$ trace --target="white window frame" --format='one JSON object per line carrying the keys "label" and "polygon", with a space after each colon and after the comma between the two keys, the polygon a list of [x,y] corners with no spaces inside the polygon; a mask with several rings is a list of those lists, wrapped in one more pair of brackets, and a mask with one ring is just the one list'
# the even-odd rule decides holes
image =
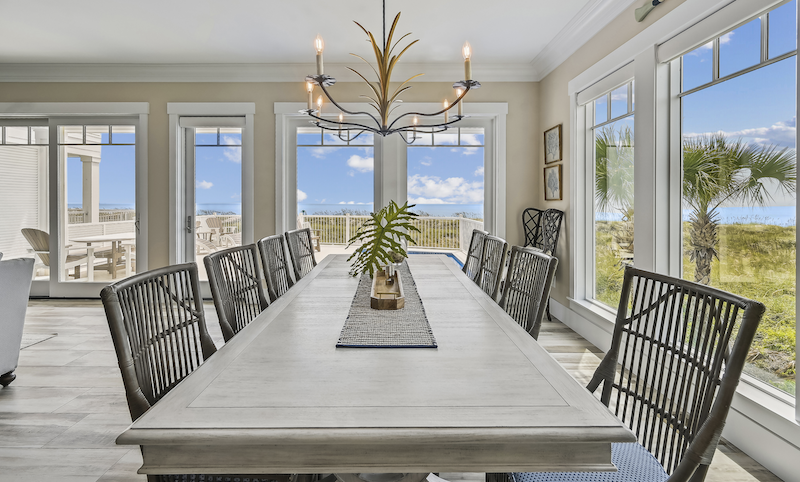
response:
{"label": "white window frame", "polygon": [[[464,121],[463,127],[485,127],[485,137],[484,159],[485,165],[484,192],[484,213],[486,230],[504,238],[506,231],[506,200],[504,187],[506,183],[506,118],[508,111],[508,103],[467,103],[465,107],[469,118]],[[308,126],[309,117],[299,112],[307,106],[301,103],[278,103],[273,106],[276,117],[276,217],[275,232],[280,233],[296,228],[296,208],[297,170],[296,161],[296,127]],[[374,161],[375,165],[374,205],[377,210],[390,200],[407,199],[407,165],[406,144],[396,134],[384,138],[375,135]],[[439,103],[406,103],[396,113],[408,111],[430,112],[442,109]],[[367,104],[357,103],[342,103],[343,107],[350,111],[367,110]]]}
{"label": "white window frame", "polygon": [[[568,307],[552,300],[553,313],[600,348],[608,348],[614,319],[613,311],[600,309],[586,300],[585,278],[587,265],[594,258],[588,256],[586,239],[588,214],[592,214],[593,170],[584,172],[586,151],[586,113],[578,101],[579,94],[629,63],[634,61],[636,90],[635,145],[635,179],[636,241],[635,264],[639,267],[677,276],[681,274],[681,192],[680,138],[670,133],[680,133],[680,118],[674,109],[676,100],[671,87],[680,82],[680,73],[669,67],[669,61],[787,1],[783,0],[692,0],[683,3],[569,82],[571,164],[571,202],[575,209],[570,221],[572,269]],[[788,481],[796,478],[795,462],[800,455],[800,404],[790,397],[748,376],[742,376],[723,435],[778,476]]]}
{"label": "white window frame", "polygon": [[[255,132],[254,127],[255,103],[173,103],[167,103],[167,113],[169,117],[169,261],[173,265],[186,257],[186,221],[188,214],[185,205],[185,189],[195,189],[186,185],[186,167],[184,163],[185,136],[184,129],[181,125],[181,118],[192,118],[199,122],[207,121],[213,123],[213,117],[240,117],[244,119],[242,134],[242,244],[250,244],[254,242],[254,177],[255,170],[254,151],[254,142]],[[204,294],[206,284],[203,283]]]}
{"label": "white window frame", "polygon": [[[68,119],[82,122],[87,118],[126,117],[136,128],[136,157],[135,161],[137,234],[136,244],[137,256],[137,271],[144,271],[148,269],[148,185],[147,181],[148,161],[148,138],[149,102],[65,102],[47,103],[31,102],[29,103],[0,103],[0,117],[24,119],[28,117],[64,120]],[[96,297],[107,282],[78,283],[62,282],[52,274],[49,280],[32,280],[31,296],[56,297]],[[49,222],[51,254],[52,259],[60,259],[63,240],[59,240],[60,233],[57,216],[49,215]],[[59,149],[51,146],[58,140],[54,135],[55,129],[51,125],[49,144],[49,180],[58,179],[59,165],[58,159]],[[48,195],[49,213],[58,212],[58,202],[61,197],[61,182],[49,182]]]}

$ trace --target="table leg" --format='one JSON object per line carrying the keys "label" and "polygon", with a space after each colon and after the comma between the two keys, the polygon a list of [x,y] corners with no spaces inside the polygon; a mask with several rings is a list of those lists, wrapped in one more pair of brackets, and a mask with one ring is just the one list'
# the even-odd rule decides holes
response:
{"label": "table leg", "polygon": [[88,244],[87,249],[87,282],[94,282],[94,247]]}
{"label": "table leg", "polygon": [[118,242],[112,240],[111,247],[111,275],[112,279],[116,279],[116,270],[118,255]]}
{"label": "table leg", "polygon": [[130,276],[132,274],[131,271],[132,266],[131,253],[132,248],[130,244],[126,244],[125,246],[124,244],[125,254],[125,258],[126,276]]}

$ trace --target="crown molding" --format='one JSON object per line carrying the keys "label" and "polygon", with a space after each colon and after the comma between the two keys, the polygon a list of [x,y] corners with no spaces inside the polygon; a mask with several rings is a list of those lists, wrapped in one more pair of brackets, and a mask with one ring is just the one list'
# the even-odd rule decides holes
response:
{"label": "crown molding", "polygon": [[545,47],[534,59],[531,63],[535,75],[532,80],[538,82],[548,75],[618,16],[634,3],[640,0],[590,0]]}
{"label": "crown molding", "polygon": [[[315,64],[30,64],[9,64],[0,64],[0,82],[300,82],[309,74],[315,72]],[[452,82],[463,79],[463,63],[438,64],[406,63],[397,65],[393,77],[402,80],[424,71],[423,76],[417,78],[414,82]],[[535,76],[534,66],[526,63],[473,65],[474,76],[482,82],[532,82]],[[327,70],[341,82],[359,82],[359,78],[342,64],[326,64]]]}

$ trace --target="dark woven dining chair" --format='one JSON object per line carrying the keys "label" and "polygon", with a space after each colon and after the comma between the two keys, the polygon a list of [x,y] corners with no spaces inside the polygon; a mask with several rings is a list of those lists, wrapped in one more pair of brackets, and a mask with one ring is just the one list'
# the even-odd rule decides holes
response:
{"label": "dark woven dining chair", "polygon": [[[196,263],[189,263],[156,269],[136,275],[103,288],[101,295],[121,372],[131,417],[134,422],[217,350],[207,331],[201,298]],[[203,474],[149,475],[148,482],[189,482],[194,481],[221,482],[235,478],[252,482],[271,481],[288,482],[289,476],[280,474],[256,475],[207,475]]]}
{"label": "dark woven dining chair", "polygon": [[204,257],[204,262],[221,330],[226,342],[246,326],[269,305],[265,295],[258,267],[258,256],[256,244],[238,246],[215,252]]}
{"label": "dark woven dining chair", "polygon": [[508,243],[501,238],[487,234],[484,238],[478,276],[476,282],[482,290],[496,300],[499,291],[508,248]]}
{"label": "dark woven dining chair", "polygon": [[285,237],[292,262],[296,281],[298,281],[306,275],[317,265],[314,254],[311,231],[309,228],[304,228],[286,232]]}
{"label": "dark woven dining chair", "polygon": [[480,269],[480,260],[483,248],[483,244],[484,238],[490,233],[477,229],[473,229],[469,247],[464,265],[463,266],[462,270],[472,281],[477,282],[478,276]]}
{"label": "dark woven dining chair", "polygon": [[257,242],[258,249],[260,253],[263,272],[266,279],[270,301],[273,302],[287,291],[293,286],[294,282],[290,273],[289,259],[286,253],[286,246],[284,236],[280,234],[263,238]]}
{"label": "dark woven dining chair", "polygon": [[538,339],[542,320],[549,297],[553,279],[558,262],[556,258],[533,249],[517,246],[511,248],[510,260],[499,305],[521,326],[530,333],[534,339]]}
{"label": "dark woven dining chair", "polygon": [[[525,236],[525,246],[539,249],[543,252],[552,256],[556,256],[556,249],[558,244],[564,212],[560,210],[554,209],[541,210],[534,208],[528,208],[523,211],[522,218],[523,229]],[[552,321],[548,302],[546,308],[546,312],[548,321]]]}
{"label": "dark woven dining chair", "polygon": [[593,473],[511,473],[513,482],[585,480],[590,481],[639,481],[700,482],[704,480],[719,440],[748,352],[765,309],[763,304],[700,284],[627,267],[610,350],[602,360],[587,388],[594,393],[602,383],[601,401],[636,434],[639,443],[612,445],[612,460],[618,468],[617,472]]}

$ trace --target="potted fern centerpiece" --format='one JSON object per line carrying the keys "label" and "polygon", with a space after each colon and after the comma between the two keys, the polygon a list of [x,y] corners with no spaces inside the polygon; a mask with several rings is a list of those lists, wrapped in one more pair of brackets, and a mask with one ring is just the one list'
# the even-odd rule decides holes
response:
{"label": "potted fern centerpiece", "polygon": [[390,201],[388,205],[376,213],[372,213],[370,219],[365,222],[348,242],[348,247],[359,241],[363,244],[348,258],[348,262],[355,258],[350,270],[352,277],[365,272],[374,277],[375,272],[390,264],[401,262],[408,256],[403,246],[403,241],[415,243],[409,233],[413,231],[420,232],[412,222],[417,215],[409,210],[416,205],[405,203],[401,208],[395,201]]}

